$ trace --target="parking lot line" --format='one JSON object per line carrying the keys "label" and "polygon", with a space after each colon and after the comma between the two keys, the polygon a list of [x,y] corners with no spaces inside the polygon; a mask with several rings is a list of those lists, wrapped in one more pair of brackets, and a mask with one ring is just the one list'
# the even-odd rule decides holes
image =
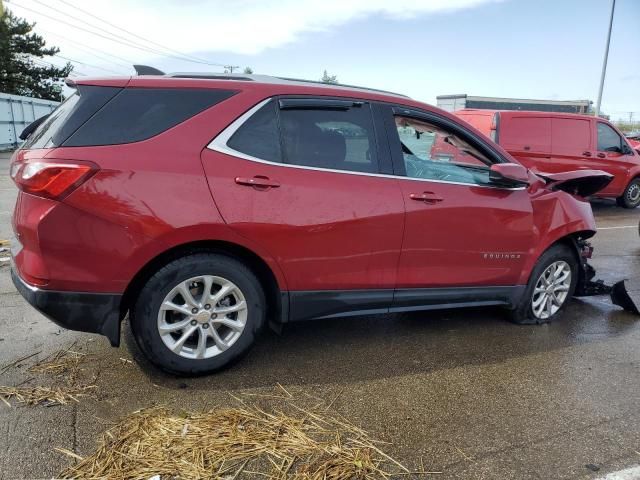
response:
{"label": "parking lot line", "polygon": [[609,474],[604,477],[601,477],[597,480],[635,480],[640,479],[640,466],[633,467],[622,470],[615,472]]}
{"label": "parking lot line", "polygon": [[598,231],[602,230],[621,229],[634,228],[638,228],[638,225],[629,225],[627,226],[622,226],[604,227],[598,227],[597,229]]}

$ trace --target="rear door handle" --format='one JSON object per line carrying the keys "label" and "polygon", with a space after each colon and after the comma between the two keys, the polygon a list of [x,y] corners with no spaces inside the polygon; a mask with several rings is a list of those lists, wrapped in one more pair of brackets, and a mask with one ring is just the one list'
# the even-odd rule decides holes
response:
{"label": "rear door handle", "polygon": [[411,193],[409,196],[412,200],[421,201],[425,203],[432,204],[444,201],[444,199],[432,192],[425,192],[421,193]]}
{"label": "rear door handle", "polygon": [[245,186],[250,186],[255,187],[259,189],[274,188],[280,187],[280,183],[276,181],[272,180],[265,176],[259,176],[259,175],[251,178],[241,177],[235,177],[235,183]]}
{"label": "rear door handle", "polygon": [[590,157],[592,156],[591,152],[587,151],[584,151],[583,154],[583,156]]}

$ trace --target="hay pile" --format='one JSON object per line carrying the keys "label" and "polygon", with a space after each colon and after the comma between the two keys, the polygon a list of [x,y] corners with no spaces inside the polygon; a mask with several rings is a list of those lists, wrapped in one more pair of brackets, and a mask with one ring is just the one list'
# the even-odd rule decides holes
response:
{"label": "hay pile", "polygon": [[27,387],[10,387],[0,386],[0,398],[7,406],[11,407],[9,400],[13,399],[15,402],[31,406],[39,405],[46,406],[63,405],[72,401],[79,402],[78,398],[88,395],[91,390],[98,388],[94,385],[87,385],[83,386],[70,386],[48,387],[41,386]]}
{"label": "hay pile", "polygon": [[[10,400],[16,403],[31,406],[51,406],[67,404],[72,401],[78,402],[80,397],[88,396],[97,386],[92,383],[80,383],[77,378],[81,362],[86,358],[85,354],[73,350],[69,349],[60,350],[33,365],[27,369],[28,373],[36,375],[50,375],[56,378],[57,384],[46,386],[41,385],[31,386],[24,385],[35,379],[31,378],[16,386],[0,386],[0,400],[11,408]],[[3,369],[3,371],[17,366],[25,360],[38,354],[33,354],[12,363]]]}
{"label": "hay pile", "polygon": [[28,368],[28,373],[43,373],[55,375],[60,375],[69,372],[76,373],[79,367],[80,362],[86,357],[86,354],[69,349],[65,350],[60,350],[32,366]]}
{"label": "hay pile", "polygon": [[[97,450],[60,474],[65,479],[97,478],[148,479],[158,475],[163,479],[237,479],[252,478],[314,480],[353,480],[385,479],[397,476],[406,476],[413,473],[380,450],[364,431],[339,418],[328,416],[325,411],[315,413],[290,404],[297,414],[293,415],[277,411],[270,413],[254,406],[213,410],[206,413],[188,413],[177,415],[164,408],[156,407],[135,412],[104,434]],[[77,455],[59,449],[78,460]]]}

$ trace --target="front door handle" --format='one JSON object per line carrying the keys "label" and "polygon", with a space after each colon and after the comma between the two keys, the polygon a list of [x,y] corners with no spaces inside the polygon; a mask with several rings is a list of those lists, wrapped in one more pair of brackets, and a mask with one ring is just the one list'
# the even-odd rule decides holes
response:
{"label": "front door handle", "polygon": [[598,152],[597,157],[601,158],[605,158],[606,156],[606,154],[604,153],[599,153]]}
{"label": "front door handle", "polygon": [[276,181],[272,180],[265,176],[258,175],[251,178],[241,177],[235,177],[235,183],[245,186],[250,186],[259,189],[275,188],[280,187],[280,183]]}
{"label": "front door handle", "polygon": [[421,193],[411,193],[409,196],[412,200],[421,201],[425,203],[432,204],[438,203],[443,201],[444,199],[432,192],[423,192]]}

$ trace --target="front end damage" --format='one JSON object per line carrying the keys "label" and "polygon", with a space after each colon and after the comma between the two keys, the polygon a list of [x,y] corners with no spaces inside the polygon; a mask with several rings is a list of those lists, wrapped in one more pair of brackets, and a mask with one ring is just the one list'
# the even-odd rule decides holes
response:
{"label": "front end damage", "polygon": [[[580,260],[580,273],[574,296],[579,297],[606,295],[610,295],[613,304],[617,305],[630,312],[640,315],[640,289],[630,284],[628,280],[620,280],[611,286],[600,279],[595,279],[596,274],[595,270],[588,262],[593,252],[593,247],[585,238],[575,237],[575,247]],[[609,173],[597,170],[585,170],[580,170],[557,173],[549,173],[536,171],[532,172],[545,183],[545,188],[551,191],[560,190],[580,199],[585,199],[593,195],[605,187],[613,180],[613,176]]]}
{"label": "front end damage", "polygon": [[628,289],[627,280],[621,280],[612,285],[608,285],[601,279],[595,279],[596,273],[595,269],[588,263],[588,259],[592,256],[593,248],[589,242],[580,238],[576,242],[576,246],[581,260],[580,265],[581,270],[578,283],[574,295],[576,297],[582,297],[604,295],[610,295],[613,304],[617,305],[625,310],[640,316],[640,311],[638,307],[640,304],[639,292],[635,289]]}

